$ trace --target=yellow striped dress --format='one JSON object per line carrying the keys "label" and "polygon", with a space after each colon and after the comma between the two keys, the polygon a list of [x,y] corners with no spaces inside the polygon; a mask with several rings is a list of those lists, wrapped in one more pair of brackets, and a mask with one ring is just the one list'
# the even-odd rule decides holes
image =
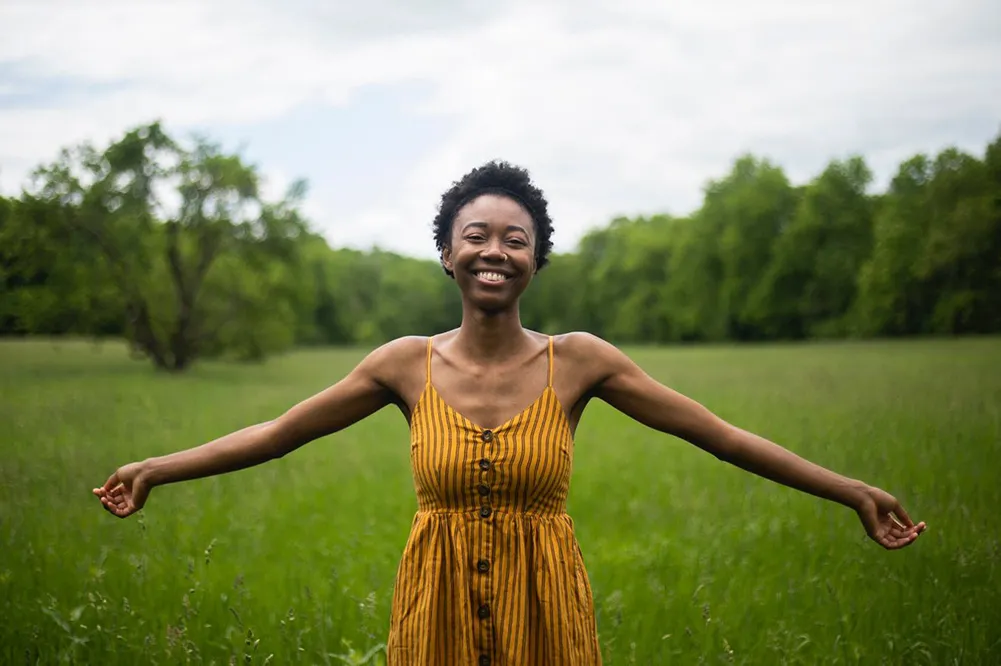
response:
{"label": "yellow striped dress", "polygon": [[565,509],[573,458],[573,438],[565,413],[553,389],[553,340],[549,339],[547,387],[532,404],[497,428],[485,429],[473,423],[442,400],[431,380],[432,338],[427,343],[427,382],[411,417],[411,460],[419,507],[396,576],[387,651],[388,666],[437,666],[596,665],[601,663],[591,589],[571,520]]}

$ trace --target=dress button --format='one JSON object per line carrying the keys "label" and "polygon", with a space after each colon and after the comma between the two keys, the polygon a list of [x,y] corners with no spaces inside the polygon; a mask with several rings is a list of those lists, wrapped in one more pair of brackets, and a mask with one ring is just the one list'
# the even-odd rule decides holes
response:
{"label": "dress button", "polygon": [[491,660],[488,655],[481,655],[478,661],[480,666],[490,666]]}
{"label": "dress button", "polygon": [[477,490],[480,496],[486,496],[489,494],[490,490],[488,485],[482,483],[477,486]]}
{"label": "dress button", "polygon": [[490,461],[484,458],[479,461],[479,465],[481,469],[485,471],[490,469],[491,464]]}
{"label": "dress button", "polygon": [[487,443],[491,442],[494,436],[492,431],[487,430],[482,433],[482,440]]}
{"label": "dress button", "polygon": [[485,604],[479,607],[477,613],[479,618],[485,619],[490,616],[490,611],[488,606]]}
{"label": "dress button", "polygon": [[489,506],[485,506],[480,508],[480,516],[484,518],[488,518],[491,515],[492,511],[490,507]]}
{"label": "dress button", "polygon": [[487,573],[489,570],[489,562],[484,559],[480,559],[477,564],[477,570],[481,573]]}

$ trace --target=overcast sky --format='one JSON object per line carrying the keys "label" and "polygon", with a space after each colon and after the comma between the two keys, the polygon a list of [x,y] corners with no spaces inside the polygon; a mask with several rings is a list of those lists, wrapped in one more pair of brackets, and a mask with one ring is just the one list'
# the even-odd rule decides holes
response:
{"label": "overcast sky", "polygon": [[17,193],[31,168],[55,157],[59,148],[86,140],[103,143],[142,123],[161,118],[177,136],[201,131],[258,164],[276,195],[296,176],[310,181],[307,214],[332,245],[368,248],[375,244],[416,256],[435,256],[428,226],[442,191],[472,167],[496,156],[528,167],[551,201],[557,250],[570,250],[583,232],[620,214],[690,211],[698,206],[705,181],[725,174],[736,156],[747,151],[774,159],[797,184],[817,175],[830,159],[864,154],[882,186],[903,158],[953,145],[978,153],[1001,131],[1001,3],[997,0],[905,1],[899,0],[691,0],[568,0],[509,2],[369,0],[170,0],[0,0],[0,192]]}

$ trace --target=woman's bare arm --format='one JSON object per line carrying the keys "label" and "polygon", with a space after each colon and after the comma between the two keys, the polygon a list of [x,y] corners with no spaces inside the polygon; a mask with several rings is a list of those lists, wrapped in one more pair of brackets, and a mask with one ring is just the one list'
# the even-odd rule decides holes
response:
{"label": "woman's bare arm", "polygon": [[697,402],[655,381],[622,352],[607,342],[586,334],[575,334],[575,355],[589,365],[592,394],[635,420],[659,431],[677,436],[699,447],[719,459],[776,482],[846,506],[857,512],[868,534],[886,548],[899,548],[912,542],[925,527],[924,523],[915,526],[896,499],[879,489],[841,475],[809,461],[766,439],[728,423]]}
{"label": "woman's bare arm", "polygon": [[340,381],[323,391],[299,403],[277,418],[247,427],[196,447],[130,464],[118,469],[101,488],[95,488],[94,492],[110,512],[120,517],[126,517],[142,508],[151,489],[156,486],[232,472],[254,466],[283,456],[318,438],[340,431],[378,411],[397,399],[387,380],[400,370],[401,359],[415,343],[409,339],[401,339],[385,345],[372,352]]}

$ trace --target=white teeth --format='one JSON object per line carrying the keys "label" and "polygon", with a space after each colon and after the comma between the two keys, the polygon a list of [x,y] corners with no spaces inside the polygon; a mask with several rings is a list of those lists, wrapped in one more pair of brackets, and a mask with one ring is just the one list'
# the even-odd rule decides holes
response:
{"label": "white teeth", "polygon": [[503,281],[507,279],[507,277],[499,273],[493,272],[478,272],[477,276],[485,280],[497,282],[498,281]]}

